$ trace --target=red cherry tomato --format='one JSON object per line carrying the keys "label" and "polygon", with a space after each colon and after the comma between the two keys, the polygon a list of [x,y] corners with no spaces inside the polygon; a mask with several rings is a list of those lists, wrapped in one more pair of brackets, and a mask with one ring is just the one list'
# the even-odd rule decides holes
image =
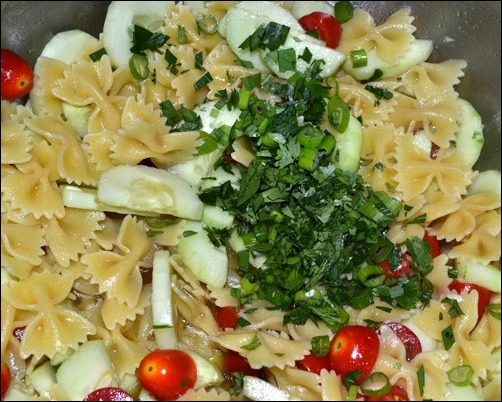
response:
{"label": "red cherry tomato", "polygon": [[138,378],[142,387],[159,400],[175,400],[193,387],[197,379],[197,369],[194,361],[190,355],[182,350],[172,349],[166,349],[152,351],[142,359],[138,369]]}
{"label": "red cherry tomato", "polygon": [[384,271],[387,278],[399,278],[403,276],[410,276],[411,274],[410,265],[410,261],[411,257],[407,254],[403,254],[399,264],[394,270],[390,269],[389,261],[387,260],[377,263]]}
{"label": "red cherry tomato", "polygon": [[302,27],[307,33],[310,31],[316,31],[318,36],[321,40],[325,41],[327,46],[334,49],[338,47],[341,38],[342,30],[341,26],[337,19],[332,15],[321,12],[314,12],[300,18],[299,22]]}
{"label": "red cherry tomato", "polygon": [[425,240],[429,243],[431,250],[431,254],[433,258],[434,258],[441,254],[441,251],[439,242],[436,237],[432,235],[426,230],[425,231],[424,236],[424,240]]}
{"label": "red cherry tomato", "polygon": [[34,76],[32,67],[24,59],[14,52],[10,50],[1,48],[1,98],[9,100],[18,99],[24,97],[32,89]]}
{"label": "red cherry tomato", "polygon": [[484,313],[487,306],[490,302],[491,296],[491,291],[481,286],[474,284],[470,283],[462,282],[458,280],[453,280],[448,287],[450,290],[455,291],[459,294],[465,291],[469,293],[475,289],[478,293],[478,319],[480,319]]}
{"label": "red cherry tomato", "polygon": [[11,380],[11,375],[9,367],[4,363],[2,363],[1,370],[1,400],[3,401],[6,394],[9,388]]}
{"label": "red cherry tomato", "polygon": [[413,360],[415,356],[422,352],[422,348],[420,340],[417,336],[413,331],[403,324],[398,322],[386,322],[377,327],[377,333],[379,333],[379,328],[383,325],[390,327],[393,331],[399,338],[405,346],[406,354],[406,360],[409,362]]}
{"label": "red cherry tomato", "polygon": [[88,394],[82,401],[132,401],[135,399],[130,394],[120,388],[114,387],[106,387],[97,389]]}
{"label": "red cherry tomato", "polygon": [[372,371],[378,356],[380,345],[379,339],[375,331],[368,327],[359,325],[349,325],[339,330],[331,340],[328,355],[329,362],[333,370],[344,379],[349,373],[357,370],[361,372],[361,376],[353,383],[358,385],[370,375]]}
{"label": "red cherry tomato", "polygon": [[393,385],[390,391],[386,395],[378,397],[363,396],[365,401],[409,401],[409,397],[406,390],[405,390],[401,387],[398,385]]}
{"label": "red cherry tomato", "polygon": [[234,328],[238,325],[237,320],[239,316],[238,316],[237,312],[233,307],[229,306],[225,306],[217,309],[216,314],[216,321],[220,330],[223,331],[227,328]]}
{"label": "red cherry tomato", "polygon": [[229,349],[224,356],[224,365],[226,372],[230,374],[237,372],[241,372],[245,375],[260,377],[261,375],[260,370],[253,369],[250,365],[246,358],[242,356],[238,353]]}
{"label": "red cherry tomato", "polygon": [[319,375],[322,369],[330,370],[331,368],[329,359],[327,355],[322,357],[311,354],[305,356],[302,360],[298,361],[297,364],[300,368],[306,371],[312,372]]}

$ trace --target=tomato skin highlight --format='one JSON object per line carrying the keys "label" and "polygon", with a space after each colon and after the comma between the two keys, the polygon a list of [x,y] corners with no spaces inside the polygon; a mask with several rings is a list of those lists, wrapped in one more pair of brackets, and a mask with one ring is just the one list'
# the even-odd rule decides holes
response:
{"label": "tomato skin highlight", "polygon": [[1,400],[3,401],[6,394],[9,388],[11,381],[11,375],[9,367],[4,363],[2,363],[1,370]]}
{"label": "tomato skin highlight", "polygon": [[259,377],[261,377],[261,371],[252,368],[246,358],[242,356],[238,353],[229,349],[225,354],[224,359],[224,366],[227,373],[231,374],[237,372],[241,372],[245,375]]}
{"label": "tomato skin highlight", "polygon": [[86,396],[82,401],[133,401],[134,399],[130,394],[120,388],[116,387],[103,387],[105,388],[100,388],[93,391]]}
{"label": "tomato skin highlight", "polygon": [[333,49],[337,48],[340,42],[342,31],[341,25],[335,17],[329,14],[322,12],[312,12],[312,13],[304,16],[299,19],[299,23],[306,32],[312,31],[316,31],[320,39],[326,42],[326,46]]}
{"label": "tomato skin highlight", "polygon": [[238,317],[237,311],[233,307],[229,306],[225,306],[217,309],[216,314],[216,321],[220,330],[223,331],[227,328],[234,328],[238,325],[237,321]]}
{"label": "tomato skin highlight", "polygon": [[403,254],[398,267],[393,270],[390,269],[389,261],[387,260],[377,263],[384,271],[387,278],[399,278],[403,276],[409,277],[411,275],[410,262],[411,258],[407,253]]}
{"label": "tomato skin highlight", "polygon": [[491,296],[491,291],[488,289],[478,285],[470,283],[460,281],[455,279],[448,286],[449,290],[455,291],[459,294],[465,291],[469,293],[475,289],[478,293],[478,321],[484,313],[487,306],[490,302]]}
{"label": "tomato skin highlight", "polygon": [[297,361],[297,366],[303,370],[311,372],[319,375],[322,369],[325,369],[329,371],[331,367],[328,355],[324,356],[317,356],[312,354],[308,354],[301,360]]}
{"label": "tomato skin highlight", "polygon": [[409,397],[406,390],[401,387],[400,386],[396,384],[392,386],[390,391],[385,395],[378,397],[363,396],[365,401],[409,401]]}
{"label": "tomato skin highlight", "polygon": [[413,331],[403,324],[398,322],[389,321],[381,324],[377,329],[378,334],[380,326],[385,325],[391,328],[393,332],[397,335],[404,345],[406,352],[406,360],[410,362],[420,353],[422,352],[422,346],[420,340],[417,336]]}
{"label": "tomato skin highlight", "polygon": [[436,237],[431,234],[426,230],[425,231],[424,236],[424,240],[426,240],[429,244],[430,245],[432,258],[434,258],[440,255],[441,254],[441,250],[439,242]]}
{"label": "tomato skin highlight", "polygon": [[192,388],[197,380],[197,368],[194,361],[189,354],[181,350],[175,349],[161,349],[151,352],[143,358],[139,366],[137,376],[142,387],[159,400],[175,400]]}
{"label": "tomato skin highlight", "polygon": [[12,100],[21,98],[28,94],[33,85],[34,75],[32,67],[20,56],[11,50],[1,48],[1,99]]}
{"label": "tomato skin highlight", "polygon": [[332,369],[344,379],[349,373],[358,370],[361,372],[361,376],[353,383],[357,385],[366,379],[371,373],[376,362],[379,353],[380,343],[378,336],[375,331],[368,327],[359,325],[350,325],[340,329],[331,340],[328,354],[328,358]]}

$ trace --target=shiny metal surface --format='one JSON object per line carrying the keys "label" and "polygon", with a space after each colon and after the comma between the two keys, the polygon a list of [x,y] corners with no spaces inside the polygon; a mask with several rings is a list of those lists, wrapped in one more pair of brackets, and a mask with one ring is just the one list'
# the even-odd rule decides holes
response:
{"label": "shiny metal surface", "polygon": [[[387,2],[379,1],[355,1],[354,3],[369,11],[378,23],[402,6],[409,5],[415,18],[414,25],[418,28],[414,36],[434,40],[435,48],[431,61],[438,62],[452,58],[466,59],[468,66],[458,88],[461,95],[472,103],[482,116],[485,127],[485,147],[476,168],[483,170],[491,168],[501,169],[501,3],[497,1],[466,1],[462,2],[440,1],[431,2],[421,1],[404,2],[400,1]],[[45,45],[53,35],[59,32],[72,29],[80,29],[96,36],[101,32],[107,7],[110,1],[63,1],[1,1],[1,37],[2,47],[7,47],[17,52],[33,64]]]}

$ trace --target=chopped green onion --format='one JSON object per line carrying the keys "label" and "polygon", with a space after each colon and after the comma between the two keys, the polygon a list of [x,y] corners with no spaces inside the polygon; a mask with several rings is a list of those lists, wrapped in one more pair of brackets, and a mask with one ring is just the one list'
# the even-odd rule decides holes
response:
{"label": "chopped green onion", "polygon": [[197,155],[203,155],[207,154],[216,150],[218,146],[218,142],[213,136],[202,131],[200,131],[199,134],[199,138],[203,141],[201,145],[197,147]]}
{"label": "chopped green onion", "polygon": [[311,342],[312,348],[312,352],[315,356],[322,357],[326,356],[327,355],[329,350],[330,342],[329,336],[325,335],[320,335],[322,336],[316,336],[312,338]]}
{"label": "chopped green onion", "polygon": [[241,288],[247,293],[251,293],[256,292],[259,288],[259,284],[257,283],[252,283],[250,279],[250,275],[248,274],[243,277],[240,282]]}
{"label": "chopped green onion", "polygon": [[401,208],[401,204],[400,201],[387,195],[384,191],[379,191],[374,193],[368,198],[366,202],[359,207],[358,211],[362,214],[376,222],[378,224],[384,226],[388,224],[397,217]]}
{"label": "chopped green onion", "polygon": [[350,55],[351,61],[354,68],[358,68],[367,66],[367,64],[368,60],[366,50],[362,49],[351,50]]}
{"label": "chopped green onion", "polygon": [[319,147],[320,150],[324,150],[328,155],[332,152],[336,145],[336,140],[334,136],[330,134],[326,134],[323,138]]}
{"label": "chopped green onion", "polygon": [[197,25],[200,30],[201,31],[208,34],[213,34],[217,32],[218,28],[218,22],[216,18],[212,15],[207,14],[203,14],[198,16],[196,21]]}
{"label": "chopped green onion", "polygon": [[187,40],[186,30],[184,26],[178,25],[178,40],[180,44],[184,44],[188,41]]}
{"label": "chopped green onion", "polygon": [[100,49],[88,55],[93,62],[95,62],[101,59],[101,57],[108,53],[106,51],[105,47]]}
{"label": "chopped green onion", "polygon": [[299,161],[299,166],[304,169],[310,171],[312,171],[316,169],[317,163],[316,158],[317,160],[317,149],[303,147],[300,152]]}
{"label": "chopped green onion", "polygon": [[353,15],[353,7],[350,1],[337,1],[334,7],[334,14],[339,23],[344,23],[352,19]]}
{"label": "chopped green onion", "polygon": [[132,76],[136,79],[140,81],[144,80],[148,77],[149,73],[149,68],[148,70],[149,63],[147,57],[143,54],[136,53],[131,56],[129,62],[129,66]]}
{"label": "chopped green onion", "polygon": [[349,125],[350,119],[350,112],[348,106],[339,95],[335,95],[328,101],[328,115],[329,121],[334,128],[340,133],[344,133]]}
{"label": "chopped green onion", "polygon": [[472,377],[474,373],[474,369],[469,365],[461,365],[451,369],[447,372],[449,380],[454,384],[458,386],[466,386],[470,384]]}
{"label": "chopped green onion", "polygon": [[246,272],[249,270],[249,263],[250,255],[249,250],[241,250],[238,254],[238,262],[239,270]]}
{"label": "chopped green onion", "polygon": [[193,86],[197,90],[201,89],[203,87],[213,80],[213,79],[210,73],[208,72],[206,72],[200,79],[195,82]]}
{"label": "chopped green onion", "polygon": [[250,92],[248,89],[242,88],[239,92],[239,100],[237,106],[237,108],[241,110],[245,110],[247,109],[250,97]]}
{"label": "chopped green onion", "polygon": [[358,390],[358,386],[351,384],[348,390],[348,393],[346,397],[347,401],[355,401],[357,397]]}
{"label": "chopped green onion", "polygon": [[320,131],[309,125],[304,125],[300,131],[297,137],[297,141],[302,145],[309,148],[318,149],[325,135]]}
{"label": "chopped green onion", "polygon": [[442,338],[445,349],[445,350],[449,350],[454,343],[455,343],[455,339],[452,327],[450,324],[448,327],[444,329],[441,333],[442,334]]}
{"label": "chopped green onion", "polygon": [[360,389],[363,394],[369,396],[375,397],[379,397],[385,395],[390,391],[391,387],[390,381],[386,374],[382,372],[373,372],[369,377],[360,384]]}
{"label": "chopped green onion", "polygon": [[386,276],[384,270],[380,266],[376,265],[367,265],[360,270],[358,274],[358,278],[365,287],[372,288],[382,285],[385,280]]}
{"label": "chopped green onion", "polygon": [[417,371],[417,377],[419,388],[420,397],[421,396],[423,396],[425,383],[425,370],[423,365],[421,365],[419,369]]}
{"label": "chopped green onion", "polygon": [[493,304],[488,304],[486,308],[486,312],[495,318],[499,320],[501,320],[501,304],[499,303],[491,303]]}

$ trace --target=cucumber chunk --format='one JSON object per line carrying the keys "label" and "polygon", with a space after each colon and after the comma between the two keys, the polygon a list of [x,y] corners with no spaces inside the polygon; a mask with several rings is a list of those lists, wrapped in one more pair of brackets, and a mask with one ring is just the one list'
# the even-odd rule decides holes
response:
{"label": "cucumber chunk", "polygon": [[468,188],[468,194],[471,194],[483,192],[494,192],[500,195],[501,193],[501,185],[502,179],[500,170],[488,170],[478,174],[474,181]]}
{"label": "cucumber chunk", "polygon": [[189,183],[179,176],[171,172],[160,169],[139,165],[131,166],[125,165],[110,168],[102,173],[97,185],[97,198],[99,202],[140,212],[144,211],[171,215],[183,218],[198,220],[202,217],[203,204],[198,197],[195,190]]}
{"label": "cucumber chunk", "polygon": [[93,106],[76,106],[69,104],[65,102],[61,102],[63,114],[67,121],[78,134],[82,139],[88,132],[88,122],[91,115],[94,110]]}
{"label": "cucumber chunk", "polygon": [[483,126],[481,117],[479,114],[469,102],[462,98],[458,98],[457,101],[461,109],[461,120],[459,124],[459,129],[456,134],[456,138],[455,142],[457,150],[461,155],[466,164],[470,168],[472,168],[479,158],[484,144]]}
{"label": "cucumber chunk", "polygon": [[335,132],[336,146],[332,156],[333,163],[338,167],[348,172],[356,172],[359,168],[363,136],[362,133],[362,127],[359,121],[351,114],[349,124],[346,131],[342,133]]}
{"label": "cucumber chunk", "polygon": [[433,50],[433,41],[418,39],[412,43],[409,50],[400,60],[398,64],[392,65],[381,59],[377,54],[375,48],[374,48],[367,52],[367,66],[354,68],[349,56],[342,67],[345,72],[358,80],[367,80],[374,76],[375,72],[379,69],[382,73],[381,78],[386,78],[399,76],[414,66],[428,59]]}
{"label": "cucumber chunk", "polygon": [[81,30],[71,30],[58,33],[51,38],[42,51],[41,56],[47,57],[59,60],[67,64],[70,64],[81,59],[84,55],[83,52],[86,48],[89,49],[94,44],[98,47],[99,41],[95,37]]}
{"label": "cucumber chunk", "polygon": [[[241,1],[235,6],[237,7],[262,16],[269,21],[273,21],[279,24],[284,25],[299,31],[303,31],[303,29],[293,14],[284,8],[273,2],[269,1]],[[297,1],[292,3],[298,3]]]}
{"label": "cucumber chunk", "polygon": [[257,401],[301,401],[299,399],[273,385],[270,383],[257,377],[245,376],[243,383],[243,395],[252,400]]}
{"label": "cucumber chunk", "polygon": [[118,67],[128,65],[131,55],[133,25],[137,24],[153,32],[157,31],[163,24],[165,18],[175,5],[175,1],[143,1],[139,2],[127,1],[113,1],[108,8],[103,28],[103,41],[106,51],[109,56],[113,66]]}
{"label": "cucumber chunk", "polygon": [[292,4],[291,12],[294,17],[299,20],[303,16],[310,14],[314,12],[323,12],[330,15],[334,15],[334,9],[331,5],[324,1],[293,1]]}
{"label": "cucumber chunk", "polygon": [[200,281],[207,284],[212,289],[222,288],[226,283],[228,271],[228,259],[225,247],[223,246],[218,247],[214,246],[200,221],[191,221],[186,223],[184,228],[184,232],[180,235],[177,249],[186,264]]}
{"label": "cucumber chunk", "polygon": [[444,396],[446,401],[484,401],[483,397],[470,385],[464,386],[459,386],[452,383],[448,383],[447,386],[447,391]]}
{"label": "cucumber chunk", "polygon": [[102,340],[90,340],[81,345],[74,353],[61,364],[56,373],[57,382],[64,390],[71,400],[80,401],[84,399],[87,395],[95,389],[111,385],[113,381],[113,370],[111,361],[104,343]]}
{"label": "cucumber chunk", "polygon": [[475,284],[486,288],[494,292],[501,293],[501,273],[500,269],[471,260],[464,258],[458,257],[456,261],[456,265],[459,275],[467,282]]}
{"label": "cucumber chunk", "polygon": [[225,380],[221,372],[214,363],[213,363],[199,354],[187,349],[182,349],[192,357],[196,365],[197,371],[197,379],[195,384],[193,388],[196,390],[205,387],[209,386],[213,386],[221,384]]}
{"label": "cucumber chunk", "polygon": [[51,387],[57,383],[56,372],[55,368],[51,364],[49,360],[35,369],[29,374],[27,374],[27,380],[28,384],[32,386],[39,394],[42,394],[49,391]]}

